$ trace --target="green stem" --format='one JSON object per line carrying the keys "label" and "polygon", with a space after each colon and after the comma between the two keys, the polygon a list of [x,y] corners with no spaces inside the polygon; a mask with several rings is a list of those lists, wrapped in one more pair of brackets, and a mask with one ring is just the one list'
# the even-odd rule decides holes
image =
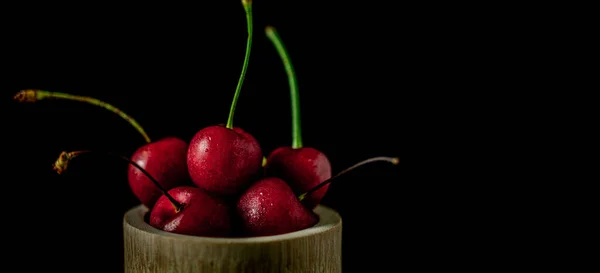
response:
{"label": "green stem", "polygon": [[233,119],[235,110],[239,96],[245,77],[249,61],[252,43],[253,30],[252,9],[252,0],[242,0],[242,3],[245,10],[247,22],[247,26],[248,36],[247,40],[246,51],[244,60],[241,74],[239,78],[238,82],[234,96],[230,109],[228,120],[225,128],[233,129]]}
{"label": "green stem", "polygon": [[319,189],[333,181],[336,178],[356,168],[369,163],[380,161],[386,161],[391,163],[395,165],[399,164],[399,157],[387,157],[381,156],[379,157],[375,157],[371,158],[361,161],[346,169],[340,172],[334,176],[322,182],[304,193],[299,195],[298,198],[301,201],[309,194]]}
{"label": "green stem", "polygon": [[14,99],[23,102],[34,102],[48,98],[61,99],[77,101],[86,103],[94,105],[105,109],[114,113],[118,115],[132,125],[144,138],[147,143],[151,143],[151,140],[143,128],[139,125],[137,121],[119,109],[103,101],[94,98],[69,94],[65,93],[44,91],[44,90],[32,90],[23,90],[18,93],[14,96]]}
{"label": "green stem", "polygon": [[85,150],[81,151],[62,152],[54,164],[54,170],[59,174],[61,174],[67,169],[69,161],[80,155],[92,153],[100,153],[105,155],[112,156],[122,159],[132,165],[146,175],[161,192],[167,197],[170,202],[174,207],[176,212],[178,212],[186,205],[177,201],[170,195],[166,189],[161,186],[159,182],[142,167],[134,161],[125,156],[109,152],[101,152]]}
{"label": "green stem", "polygon": [[271,26],[267,26],[265,29],[266,34],[275,47],[282,61],[287,74],[290,90],[292,122],[292,148],[296,149],[298,148],[302,148],[303,144],[302,142],[301,127],[300,111],[299,98],[298,85],[294,69],[290,59],[289,54],[276,29]]}

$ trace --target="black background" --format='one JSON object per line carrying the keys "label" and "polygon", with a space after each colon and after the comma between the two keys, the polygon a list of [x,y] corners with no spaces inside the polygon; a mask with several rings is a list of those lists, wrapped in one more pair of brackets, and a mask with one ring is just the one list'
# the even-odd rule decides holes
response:
{"label": "black background", "polygon": [[[464,155],[446,153],[446,149],[459,150],[463,147],[454,139],[475,140],[478,134],[461,134],[461,118],[470,114],[462,106],[466,101],[486,98],[466,92],[483,88],[482,82],[491,76],[485,71],[507,51],[487,50],[504,42],[488,35],[495,27],[479,24],[486,13],[467,18],[451,13],[449,7],[398,3],[372,4],[347,2],[255,1],[254,6],[254,42],[247,74],[233,122],[255,136],[266,153],[291,141],[289,93],[286,75],[277,53],[264,34],[266,24],[277,28],[292,57],[300,87],[302,126],[305,146],[315,147],[328,155],[335,173],[359,161],[374,156],[398,156],[402,163],[396,167],[382,162],[359,168],[332,185],[324,203],[340,211],[344,220],[344,271],[367,266],[377,271],[392,266],[402,268],[462,265],[469,256],[447,256],[459,252],[449,241],[462,241],[461,234],[481,228],[462,221],[478,215],[459,210],[465,201],[452,193],[467,194],[456,187],[467,179],[436,166],[457,163]],[[89,263],[106,272],[119,272],[122,267],[122,215],[137,203],[126,182],[126,163],[114,159],[88,157],[72,162],[67,173],[57,176],[51,165],[61,151],[88,149],[117,151],[127,156],[144,143],[140,135],[118,116],[96,107],[69,101],[44,101],[33,104],[18,104],[10,100],[18,90],[32,88],[90,96],[109,102],[135,118],[154,140],[171,135],[189,140],[195,132],[206,126],[226,122],[229,108],[241,70],[246,42],[246,24],[243,7],[236,0],[192,4],[147,4],[140,6],[29,6],[6,11],[17,19],[5,20],[2,62],[2,96],[6,104],[4,136],[8,136],[4,183],[8,195],[4,204],[5,227],[22,234],[12,253],[40,256],[47,268],[76,272],[75,262]],[[500,90],[501,83],[492,79],[485,86],[488,91]]]}

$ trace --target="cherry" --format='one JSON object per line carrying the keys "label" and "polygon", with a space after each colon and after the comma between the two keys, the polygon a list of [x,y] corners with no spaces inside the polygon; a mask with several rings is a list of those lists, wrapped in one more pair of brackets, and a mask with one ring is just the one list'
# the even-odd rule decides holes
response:
{"label": "cherry", "polygon": [[237,204],[237,211],[242,220],[243,230],[246,235],[251,236],[264,236],[281,234],[296,231],[314,226],[318,221],[318,216],[311,210],[301,204],[297,197],[287,183],[281,179],[276,177],[266,177],[256,182],[243,193]]}
{"label": "cherry", "polygon": [[[267,26],[265,30],[267,36],[273,44],[283,62],[288,78],[290,92],[292,116],[292,146],[279,147],[273,150],[266,159],[265,170],[265,176],[271,176],[280,177],[288,183],[295,193],[301,193],[310,189],[322,182],[331,177],[332,169],[330,162],[325,154],[315,148],[309,147],[303,147],[301,131],[299,95],[297,81],[294,69],[287,51],[278,33],[275,28],[271,26]],[[312,209],[319,204],[326,193],[328,189],[329,185],[327,184],[307,197],[305,205]]]}
{"label": "cherry", "polygon": [[256,176],[261,168],[262,156],[262,152],[257,140],[250,135],[239,128],[230,129],[226,127],[216,126],[209,126],[196,133],[190,143],[187,156],[187,163],[191,179],[198,187],[210,192],[216,193],[222,195],[233,195],[238,193],[244,189]]}
{"label": "cherry", "polygon": [[236,208],[238,214],[241,219],[242,228],[244,233],[249,236],[263,236],[276,235],[300,230],[314,226],[319,219],[312,209],[303,204],[305,197],[327,185],[340,176],[356,168],[366,164],[378,161],[386,161],[396,165],[400,162],[398,158],[384,157],[374,157],[362,161],[340,172],[334,176],[322,182],[297,197],[286,181],[276,177],[265,177],[255,183],[246,190],[240,197],[237,203]]}
{"label": "cherry", "polygon": [[[265,167],[265,175],[279,177],[285,180],[292,188],[295,193],[301,193],[315,186],[331,177],[331,166],[327,157],[321,152],[313,148],[307,147],[296,148],[290,147],[280,147],[272,151],[267,159],[267,163]],[[329,188],[329,185],[325,185],[307,197],[306,206],[312,208],[319,204]]]}
{"label": "cherry", "polygon": [[[145,131],[136,120],[121,110],[103,101],[91,97],[79,96],[65,93],[31,89],[29,90],[23,90],[17,93],[14,98],[20,102],[34,102],[45,99],[62,99],[82,102],[101,107],[118,115],[128,122],[142,135],[146,142],[146,144],[138,148],[131,157],[131,160],[142,166],[150,173],[159,180],[161,184],[164,188],[169,189],[181,185],[191,184],[187,168],[186,160],[188,144],[183,140],[177,137],[169,136],[153,142]],[[148,208],[151,208],[162,193],[152,182],[146,175],[142,174],[138,168],[130,165],[128,169],[128,182],[133,193],[140,202]]]}
{"label": "cherry", "polygon": [[231,235],[232,231],[232,212],[228,203],[219,197],[210,194],[196,187],[190,186],[180,186],[167,191],[172,197],[183,205],[181,210],[174,209],[172,203],[166,195],[162,195],[151,210],[149,220],[149,224],[158,229],[169,232],[188,235],[218,237],[227,237]]}
{"label": "cherry", "polygon": [[[161,230],[180,234],[200,236],[226,236],[230,235],[232,229],[231,220],[232,211],[228,203],[218,197],[212,196],[196,187],[188,186],[180,186],[173,188],[168,191],[140,165],[126,157],[111,153],[103,153],[107,155],[116,156],[128,162],[146,176],[162,194],[155,203],[150,211],[149,224],[154,227]],[[66,171],[69,162],[74,158],[83,154],[92,153],[99,153],[90,151],[76,151],[72,152],[62,152],[54,164],[54,169],[60,174]]]}
{"label": "cherry", "polygon": [[205,127],[197,132],[190,141],[187,156],[187,162],[190,178],[196,186],[209,192],[221,195],[235,195],[244,190],[255,178],[261,170],[263,157],[261,148],[258,141],[249,133],[238,127],[233,127],[233,118],[236,106],[247,69],[251,50],[252,40],[252,2],[248,0],[242,0],[246,14],[248,29],[248,36],[244,63],[231,106],[226,126],[217,125]]}
{"label": "cherry", "polygon": [[[163,138],[157,141],[146,144],[137,149],[131,157],[131,160],[143,167],[156,178],[160,182],[161,186],[168,190],[178,186],[191,185],[186,162],[188,145],[187,143],[179,138],[170,136]],[[133,193],[147,208],[151,208],[159,197],[163,194],[146,175],[133,165],[129,165],[128,170],[128,181]]]}

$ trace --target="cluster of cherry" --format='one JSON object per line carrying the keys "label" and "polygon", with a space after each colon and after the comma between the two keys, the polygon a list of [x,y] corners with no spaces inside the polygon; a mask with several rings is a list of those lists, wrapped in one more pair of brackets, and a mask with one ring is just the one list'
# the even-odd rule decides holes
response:
{"label": "cluster of cherry", "polygon": [[[133,194],[149,209],[149,224],[158,229],[185,235],[230,237],[237,236],[263,236],[287,233],[312,227],[320,220],[314,210],[324,196],[333,178],[368,162],[385,161],[397,164],[398,158],[376,157],[365,160],[333,176],[329,159],[317,149],[302,146],[298,94],[296,79],[288,54],[274,27],[266,27],[266,35],[273,43],[284,64],[290,84],[293,141],[291,146],[276,148],[265,158],[259,143],[252,135],[240,128],[232,125],[233,115],[247,68],[252,39],[252,1],[242,0],[248,23],[248,39],[244,64],[231,107],[227,124],[208,126],[198,131],[189,142],[172,136],[155,141],[151,140],[141,126],[132,118],[116,107],[94,98],[41,90],[22,90],[14,98],[22,102],[33,102],[48,98],[66,99],[83,102],[102,107],[119,115],[126,120],[143,135],[147,143],[137,149],[131,157],[119,156],[129,162],[128,181]],[[66,170],[69,160],[91,151],[62,152],[53,166],[60,173]]]}

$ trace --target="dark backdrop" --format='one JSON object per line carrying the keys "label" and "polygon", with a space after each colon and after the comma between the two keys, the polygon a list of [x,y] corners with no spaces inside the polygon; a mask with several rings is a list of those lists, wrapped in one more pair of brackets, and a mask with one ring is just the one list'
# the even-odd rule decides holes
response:
{"label": "dark backdrop", "polygon": [[[45,101],[34,104],[17,104],[10,99],[18,90],[32,88],[90,96],[109,102],[136,118],[154,140],[173,135],[189,140],[196,131],[206,126],[225,122],[242,65],[246,40],[246,26],[243,8],[238,1],[217,1],[190,5],[164,4],[137,6],[30,6],[11,9],[14,18],[3,23],[2,88],[6,122],[3,135],[8,137],[4,182],[10,197],[5,197],[3,226],[22,234],[13,254],[41,256],[46,267],[69,271],[73,261],[92,264],[106,272],[118,272],[122,267],[122,217],[125,211],[138,204],[128,188],[126,177],[126,163],[112,159],[87,157],[73,162],[68,172],[59,177],[50,167],[61,151],[85,149],[110,150],[129,155],[144,142],[141,136],[119,117],[96,107],[68,101]],[[346,2],[256,1],[254,5],[254,42],[246,80],[241,93],[234,122],[258,138],[266,154],[278,146],[291,144],[289,91],[282,63],[263,31],[267,24],[277,28],[292,57],[300,86],[302,125],[305,145],[317,148],[329,157],[335,173],[363,159],[383,155],[401,157],[400,166],[377,163],[353,171],[331,186],[324,203],[337,209],[344,219],[344,270],[365,266],[382,270],[390,265],[402,268],[436,266],[445,256],[440,253],[452,247],[442,242],[457,223],[457,213],[442,192],[448,189],[447,181],[438,180],[443,171],[420,164],[422,159],[452,159],[451,154],[433,155],[456,134],[453,126],[440,127],[441,121],[457,122],[449,118],[449,112],[462,110],[452,107],[449,98],[477,85],[477,64],[486,58],[473,53],[475,45],[462,40],[480,32],[461,29],[462,19],[443,13],[444,7],[420,6],[399,3],[373,4]]]}

